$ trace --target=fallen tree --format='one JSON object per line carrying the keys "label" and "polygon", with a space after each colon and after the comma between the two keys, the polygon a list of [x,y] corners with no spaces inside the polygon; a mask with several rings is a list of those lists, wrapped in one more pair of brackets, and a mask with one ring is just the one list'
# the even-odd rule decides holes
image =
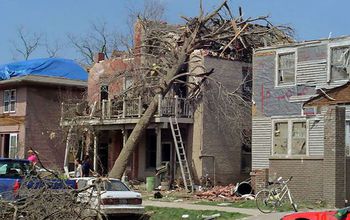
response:
{"label": "fallen tree", "polygon": [[[209,55],[226,59],[251,62],[252,52],[254,48],[271,45],[279,43],[288,43],[292,42],[291,33],[291,28],[280,26],[273,26],[268,20],[267,16],[243,19],[241,12],[238,17],[234,17],[226,0],[217,8],[209,14],[204,14],[201,3],[199,16],[192,18],[183,17],[187,24],[180,26],[171,26],[164,23],[145,20],[140,19],[144,33],[144,37],[140,46],[135,48],[133,56],[136,60],[140,60],[134,69],[144,73],[149,72],[157,77],[158,85],[150,92],[146,85],[140,81],[143,86],[143,91],[147,91],[151,101],[144,113],[134,128],[108,176],[116,178],[121,178],[127,166],[129,160],[158,107],[159,95],[166,96],[172,86],[180,77],[185,75],[189,76],[191,73],[183,73],[183,65],[189,61],[189,57],[195,50],[199,49],[208,50]],[[214,71],[212,70],[195,76],[204,79]],[[197,90],[201,89],[202,80],[199,84],[192,85],[192,89]],[[133,88],[139,88],[138,85]],[[194,91],[193,94],[198,93]]]}

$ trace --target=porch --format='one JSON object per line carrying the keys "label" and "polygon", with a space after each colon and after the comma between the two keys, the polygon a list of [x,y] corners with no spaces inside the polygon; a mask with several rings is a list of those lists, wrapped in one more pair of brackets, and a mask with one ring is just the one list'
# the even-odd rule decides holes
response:
{"label": "porch", "polygon": [[[143,115],[148,106],[149,100],[139,97],[137,98],[109,99],[105,99],[100,102],[95,102],[90,107],[87,102],[88,101],[78,102],[73,100],[70,102],[63,102],[61,109],[61,126],[82,125],[102,125],[125,124],[135,124]],[[193,123],[193,103],[189,100],[185,98],[179,98],[178,96],[170,97],[163,97],[159,94],[158,108],[153,118],[152,122],[161,123],[168,122],[168,117],[177,117],[179,123]]]}

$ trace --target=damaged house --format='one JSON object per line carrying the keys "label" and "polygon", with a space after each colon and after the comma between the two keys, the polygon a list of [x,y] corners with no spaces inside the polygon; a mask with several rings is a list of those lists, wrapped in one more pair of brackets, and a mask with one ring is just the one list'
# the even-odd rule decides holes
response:
{"label": "damaged house", "polygon": [[267,47],[256,50],[253,57],[253,103],[252,136],[252,178],[256,191],[266,185],[268,179],[272,180],[280,176],[286,178],[293,176],[290,187],[294,196],[301,201],[323,201],[332,206],[343,207],[350,197],[350,161],[349,157],[350,137],[350,113],[349,78],[350,70],[349,65],[350,37],[341,37],[341,38],[317,40],[292,44],[285,46]]}
{"label": "damaged house", "polygon": [[[188,20],[188,26],[180,26],[170,25],[163,22],[139,21],[135,26],[133,54],[131,56],[123,52],[115,52],[111,59],[105,61],[101,53],[89,73],[87,103],[89,107],[85,115],[71,114],[72,107],[64,103],[61,123],[64,128],[70,131],[67,140],[67,146],[73,146],[74,151],[69,147],[66,152],[78,152],[80,156],[86,153],[92,155],[95,169],[103,174],[107,174],[120,154],[131,132],[140,121],[146,110],[152,104],[151,100],[157,97],[157,110],[153,115],[140,141],[133,152],[126,173],[129,178],[143,180],[149,176],[155,176],[159,166],[168,167],[167,178],[172,183],[188,177],[191,185],[200,182],[201,177],[208,176],[214,184],[226,184],[248,178],[250,169],[251,85],[251,49],[266,44],[270,45],[279,42],[291,42],[281,30],[259,25],[240,19],[223,20],[223,16],[213,14],[208,26],[203,27],[203,31],[197,31],[203,36],[195,39],[197,43],[189,54],[181,54],[181,47],[186,44],[184,38],[189,36],[190,24],[194,30],[198,20]],[[165,96],[161,94],[161,85],[166,83],[163,77],[165,68],[172,68],[179,56],[185,56],[185,62],[176,69],[178,75],[169,81],[175,81]],[[81,139],[77,145],[70,144],[73,135]],[[218,41],[210,38],[212,34],[220,36]],[[65,163],[66,169],[72,161],[67,159]],[[166,47],[167,53],[158,48]],[[204,26],[208,23],[199,23]]]}
{"label": "damaged house", "polygon": [[46,59],[37,59],[6,64],[0,66],[0,157],[11,158],[27,158],[27,152],[30,148],[38,152],[40,160],[44,165],[53,169],[62,167],[65,142],[61,141],[64,135],[60,126],[61,110],[61,103],[74,101],[82,99],[87,85],[87,72],[72,60],[53,58]]}

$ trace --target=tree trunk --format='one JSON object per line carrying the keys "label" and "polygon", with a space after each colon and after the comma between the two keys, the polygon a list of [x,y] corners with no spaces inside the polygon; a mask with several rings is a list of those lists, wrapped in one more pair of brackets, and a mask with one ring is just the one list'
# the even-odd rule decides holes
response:
{"label": "tree trunk", "polygon": [[[120,154],[114,164],[109,174],[109,177],[121,179],[122,176],[127,166],[128,162],[139,142],[141,138],[148,126],[158,107],[158,95],[153,97],[153,98],[150,104],[143,115],[138,122],[128,138],[126,144],[122,149]],[[176,64],[172,68],[167,71],[167,74],[160,82],[161,93],[164,97],[172,86],[172,80],[174,76],[178,73],[182,64],[186,62],[187,56],[187,52],[189,47],[192,43],[192,38],[188,38],[183,46],[181,51],[179,52],[179,56]]]}

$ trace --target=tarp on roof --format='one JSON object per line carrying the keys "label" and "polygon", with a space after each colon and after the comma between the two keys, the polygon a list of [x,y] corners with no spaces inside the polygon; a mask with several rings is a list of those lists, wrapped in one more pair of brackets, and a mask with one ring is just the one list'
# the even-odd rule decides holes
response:
{"label": "tarp on roof", "polygon": [[87,81],[88,77],[88,73],[80,66],[72,60],[59,58],[43,58],[41,59],[36,59],[24,61],[17,62],[3,65],[0,65],[0,80],[6,80],[15,77],[19,77],[29,75],[37,75],[53,77],[57,77],[75,80]]}

